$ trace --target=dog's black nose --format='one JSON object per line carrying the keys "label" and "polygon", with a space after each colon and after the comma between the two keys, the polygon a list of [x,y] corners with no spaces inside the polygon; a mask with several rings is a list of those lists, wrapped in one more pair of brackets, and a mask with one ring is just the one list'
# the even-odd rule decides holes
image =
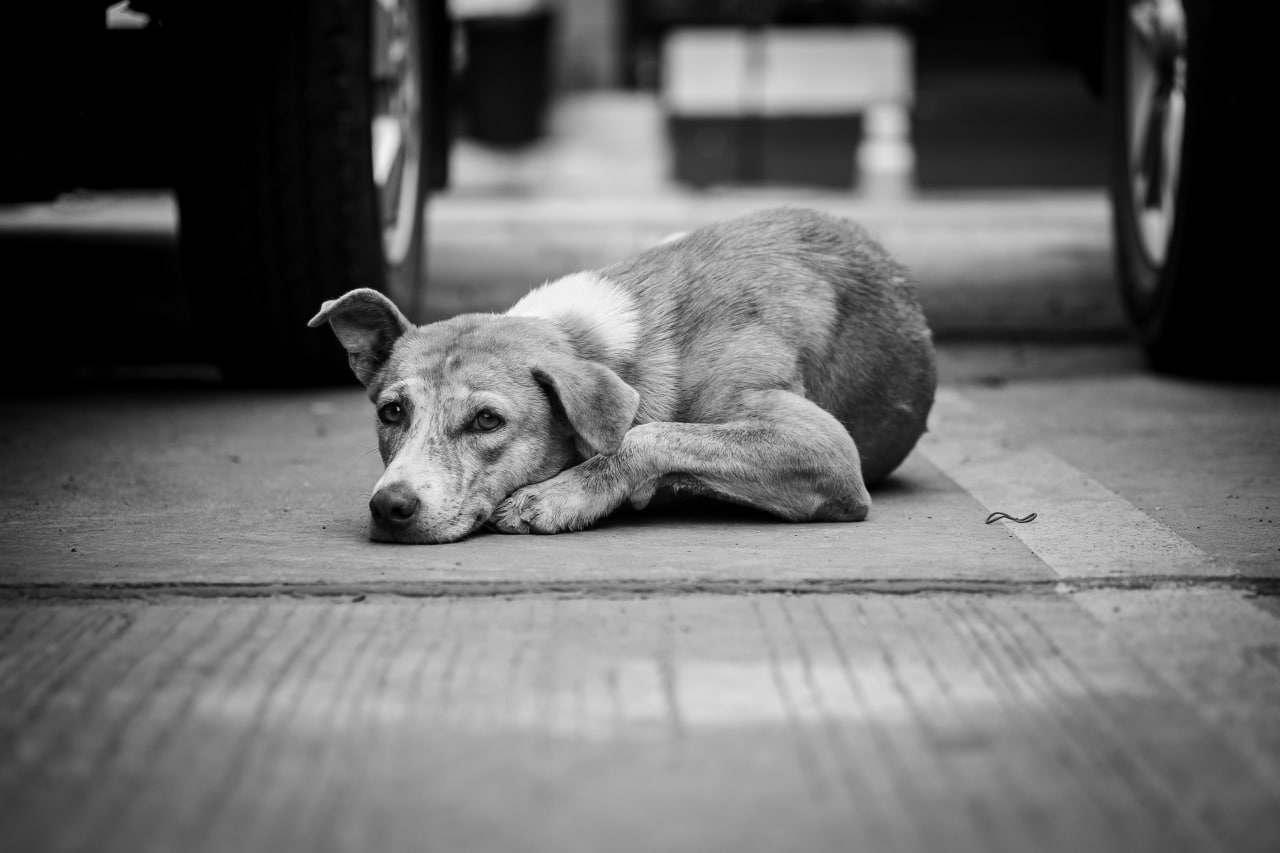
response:
{"label": "dog's black nose", "polygon": [[405,482],[395,482],[378,490],[371,499],[369,504],[372,517],[375,523],[389,529],[399,529],[408,526],[412,521],[419,507],[419,499],[410,487]]}

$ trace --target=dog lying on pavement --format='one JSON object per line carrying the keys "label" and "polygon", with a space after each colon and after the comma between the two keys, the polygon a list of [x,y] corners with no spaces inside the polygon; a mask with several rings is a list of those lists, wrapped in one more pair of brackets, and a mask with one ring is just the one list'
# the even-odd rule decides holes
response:
{"label": "dog lying on pavement", "polygon": [[792,521],[857,521],[866,518],[871,503],[866,484],[883,479],[903,461],[923,432],[936,388],[936,365],[930,333],[905,271],[856,224],[814,211],[786,208],[758,212],[689,232],[602,270],[572,274],[535,288],[503,315],[468,314],[416,328],[378,291],[360,288],[325,303],[308,325],[330,324],[376,409],[379,448],[386,467],[370,499],[371,539],[434,544],[462,539],[485,524],[507,533],[553,533],[586,528],[625,503],[641,509],[657,495],[700,494],[760,509]]}

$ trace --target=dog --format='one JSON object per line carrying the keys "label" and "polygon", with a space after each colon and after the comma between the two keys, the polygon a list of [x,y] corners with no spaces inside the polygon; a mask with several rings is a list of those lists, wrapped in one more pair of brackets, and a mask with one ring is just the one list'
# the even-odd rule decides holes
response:
{"label": "dog", "polygon": [[376,411],[378,446],[386,467],[370,499],[370,538],[381,542],[440,543],[460,540],[485,525],[506,533],[553,533],[584,529],[626,504],[641,510],[653,499],[697,495],[754,507],[790,521],[860,521],[872,505],[867,486],[885,478],[904,460],[924,431],[936,388],[936,362],[930,331],[906,271],[858,224],[801,207],[760,211],[691,231],[600,270],[571,274],[534,288],[504,314],[468,314],[416,327],[379,291],[361,288],[324,303],[309,325],[330,324]]}

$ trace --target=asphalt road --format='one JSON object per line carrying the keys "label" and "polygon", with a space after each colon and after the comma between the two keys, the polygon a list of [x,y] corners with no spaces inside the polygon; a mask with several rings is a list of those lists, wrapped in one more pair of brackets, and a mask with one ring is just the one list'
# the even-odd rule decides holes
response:
{"label": "asphalt road", "polygon": [[[1047,323],[1030,343],[949,334],[939,348],[943,381],[928,434],[859,524],[792,525],[716,506],[618,517],[589,532],[550,537],[481,536],[448,546],[377,546],[365,540],[365,499],[379,471],[369,408],[358,388],[251,394],[205,386],[106,382],[12,397],[0,403],[0,841],[5,850],[1223,850],[1273,850],[1280,846],[1280,389],[1178,380],[1149,374],[1133,347],[1054,316],[1046,294],[1068,302],[1105,258],[1105,219],[1095,197],[870,207],[892,248],[928,265],[937,321],[947,323],[946,300],[972,311],[993,279]],[[653,207],[640,225],[598,214],[593,239],[544,251],[572,211],[519,218],[475,202],[436,212],[440,311],[513,287],[501,264],[529,277],[665,229],[709,208]],[[449,287],[447,270],[470,271],[486,238],[509,253],[490,252],[490,287]],[[1036,520],[984,522],[993,510]],[[1065,328],[1088,339],[1055,343]]]}

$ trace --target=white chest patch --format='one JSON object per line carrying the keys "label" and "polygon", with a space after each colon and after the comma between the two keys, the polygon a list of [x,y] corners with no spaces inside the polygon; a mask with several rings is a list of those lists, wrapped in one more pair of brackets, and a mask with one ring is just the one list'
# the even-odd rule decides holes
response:
{"label": "white chest patch", "polygon": [[633,354],[638,334],[638,317],[633,298],[621,288],[593,272],[579,272],[548,282],[531,291],[506,312],[510,316],[538,317],[554,321],[574,333],[587,336],[611,358],[625,359]]}

